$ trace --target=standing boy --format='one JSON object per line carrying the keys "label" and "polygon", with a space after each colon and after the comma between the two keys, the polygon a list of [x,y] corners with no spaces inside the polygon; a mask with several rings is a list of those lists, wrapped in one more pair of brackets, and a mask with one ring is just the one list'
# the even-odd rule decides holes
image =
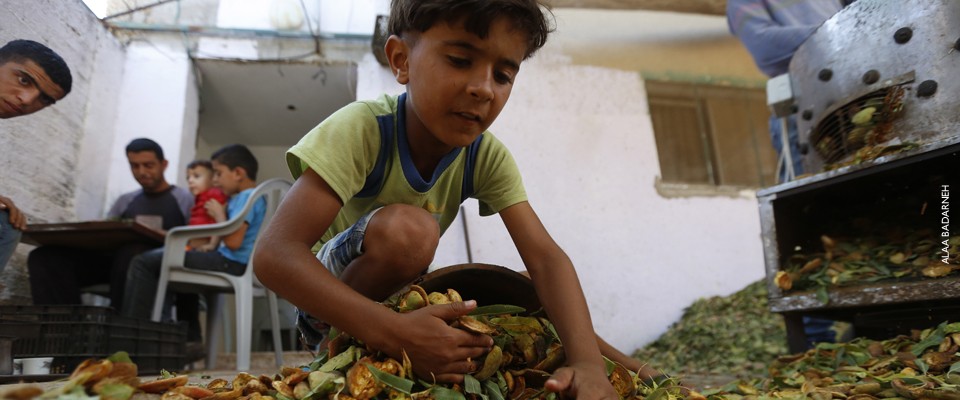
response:
{"label": "standing boy", "polygon": [[[729,31],[737,36],[750,53],[759,69],[766,75],[771,78],[787,73],[794,53],[821,24],[853,1],[849,0],[825,0],[807,1],[785,0],[728,0],[726,7]],[[769,133],[775,150],[778,155],[778,183],[783,183],[804,173],[797,128],[796,115],[792,114],[787,119],[789,152],[793,165],[786,165],[786,159],[781,153],[784,147],[781,120],[775,115],[771,115],[769,121]],[[794,174],[788,173],[791,167]]]}
{"label": "standing boy", "polygon": [[[218,224],[241,211],[255,188],[258,163],[253,154],[242,144],[227,145],[212,154],[211,160],[214,171],[213,181],[229,198],[226,209],[218,201],[206,202],[206,209]],[[184,267],[189,268],[222,272],[239,276],[244,273],[265,213],[266,207],[265,199],[260,198],[245,218],[245,223],[236,231],[224,237],[216,251],[188,251],[185,256]],[[149,319],[153,310],[163,253],[163,247],[139,255],[131,261],[126,282],[125,294],[121,315],[145,319]],[[196,294],[181,294],[177,295],[178,320],[188,322],[188,356],[192,361],[203,356],[198,313],[198,298]]]}
{"label": "standing boy", "polygon": [[[53,104],[63,98],[70,92],[72,85],[72,77],[68,66],[58,54],[43,44],[29,40],[12,40],[0,48],[0,120],[31,114]],[[20,240],[21,233],[26,227],[26,217],[10,198],[0,195],[0,271],[3,270]]]}
{"label": "standing boy", "polygon": [[527,200],[514,159],[500,141],[487,131],[506,103],[522,62],[543,46],[551,27],[536,0],[393,0],[385,52],[398,83],[406,85],[406,94],[350,104],[321,123],[288,152],[287,161],[296,181],[284,199],[257,248],[255,270],[261,282],[300,308],[299,328],[311,345],[322,337],[326,322],[399,360],[406,352],[419,378],[455,383],[477,368],[475,361],[494,345],[490,336],[475,335],[447,326],[449,322],[477,307],[475,301],[431,306],[401,315],[377,304],[424,273],[433,258],[441,234],[455,218],[461,202],[470,196],[479,199],[481,215],[499,213],[531,276],[539,298],[565,344],[567,367],[558,369],[545,385],[548,390],[579,398],[618,398],[608,381],[584,296],[571,261],[548,234]]}
{"label": "standing boy", "polygon": [[[760,71],[771,78],[788,73],[790,63],[795,52],[823,23],[854,0],[828,0],[806,1],[782,0],[729,0],[726,7],[728,26],[731,33],[738,37],[750,53]],[[769,117],[769,134],[778,157],[778,183],[789,181],[804,173],[803,158],[800,147],[796,113],[786,116],[788,148],[792,165],[787,165],[783,150],[783,124],[775,114]],[[836,334],[832,329],[834,321],[822,318],[803,316],[804,330],[808,339],[808,347],[812,348],[818,342],[834,342]]]}

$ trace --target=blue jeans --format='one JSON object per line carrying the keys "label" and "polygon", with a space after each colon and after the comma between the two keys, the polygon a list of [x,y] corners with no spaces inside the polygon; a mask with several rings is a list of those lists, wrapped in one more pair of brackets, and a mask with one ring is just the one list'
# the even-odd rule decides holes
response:
{"label": "blue jeans", "polygon": [[[798,129],[795,115],[792,115],[787,118],[788,134],[788,139],[790,143],[791,157],[795,175],[798,176],[803,173],[803,166],[802,157],[799,150],[799,140]],[[786,182],[786,168],[780,161],[782,146],[782,127],[780,118],[772,115],[769,121],[770,132],[772,143],[778,157],[778,166],[780,173],[778,177],[779,183]]]}
{"label": "blue jeans", "polygon": [[14,252],[21,237],[21,231],[14,228],[10,223],[8,212],[0,212],[0,271],[1,273]]}
{"label": "blue jeans", "polygon": [[[327,269],[336,276],[340,276],[353,260],[363,254],[362,245],[367,225],[374,215],[381,208],[378,208],[364,215],[355,223],[347,229],[337,234],[323,245],[316,256]],[[301,334],[305,344],[312,347],[317,345],[328,335],[330,328],[328,324],[297,308],[297,327]]]}
{"label": "blue jeans", "polygon": [[806,336],[809,348],[815,347],[816,343],[831,343],[836,342],[836,332],[832,329],[835,321],[822,318],[805,316],[802,318],[804,326],[804,332]]}
{"label": "blue jeans", "polygon": [[[140,254],[129,263],[122,307],[120,312],[122,316],[144,319],[151,319],[163,256],[163,247]],[[238,276],[244,273],[246,265],[226,258],[218,251],[203,252],[193,251],[187,251],[184,260],[184,267],[194,269],[222,272]],[[177,319],[188,323],[188,341],[197,341],[201,340],[198,315],[199,303],[199,298],[196,294],[188,293],[180,293],[176,295]]]}

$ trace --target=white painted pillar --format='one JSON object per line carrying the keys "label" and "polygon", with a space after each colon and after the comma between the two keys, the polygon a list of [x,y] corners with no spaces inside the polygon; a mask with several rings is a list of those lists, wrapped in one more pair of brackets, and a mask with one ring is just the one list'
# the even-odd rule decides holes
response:
{"label": "white painted pillar", "polygon": [[133,139],[143,137],[152,139],[160,144],[169,163],[165,176],[168,182],[185,186],[184,166],[195,157],[195,144],[198,119],[197,111],[199,106],[198,93],[191,63],[181,43],[176,41],[165,42],[154,37],[149,42],[134,42],[129,45],[121,89],[114,142],[108,155],[100,155],[111,159],[109,171],[106,207],[110,207],[115,199],[123,193],[139,188],[129,169],[124,148]]}

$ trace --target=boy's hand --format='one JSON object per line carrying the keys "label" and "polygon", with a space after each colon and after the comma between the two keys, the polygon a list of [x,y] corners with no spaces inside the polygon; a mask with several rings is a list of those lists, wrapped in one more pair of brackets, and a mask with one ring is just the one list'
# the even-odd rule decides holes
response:
{"label": "boy's hand", "polygon": [[463,374],[476,371],[479,366],[476,360],[488,352],[493,347],[493,339],[486,335],[475,334],[449,326],[452,321],[476,308],[476,301],[470,301],[428,306],[408,313],[400,314],[402,325],[394,328],[397,335],[393,349],[405,351],[409,357],[416,375],[429,383],[435,376],[436,382],[459,383],[463,381]]}
{"label": "boy's hand", "polygon": [[225,208],[223,204],[219,202],[214,199],[209,199],[204,205],[205,209],[210,217],[214,218],[218,222],[222,222],[227,220]]}
{"label": "boy's hand", "polygon": [[0,195],[0,210],[7,210],[9,214],[9,223],[16,229],[21,230],[25,230],[27,224],[26,221],[26,217],[14,204],[11,199]]}
{"label": "boy's hand", "polygon": [[614,390],[606,375],[602,365],[598,367],[593,365],[572,365],[557,369],[551,377],[545,384],[545,388],[551,392],[558,392],[564,397],[580,399],[599,399],[618,400],[619,396]]}

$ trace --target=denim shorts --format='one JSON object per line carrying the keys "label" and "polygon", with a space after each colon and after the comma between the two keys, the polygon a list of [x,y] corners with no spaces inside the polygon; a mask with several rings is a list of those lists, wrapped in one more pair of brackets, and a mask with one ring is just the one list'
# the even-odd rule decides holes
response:
{"label": "denim shorts", "polygon": [[14,228],[10,222],[9,218],[10,218],[8,211],[0,210],[0,271],[2,271],[11,257],[20,241],[21,235],[21,231]]}
{"label": "denim shorts", "polygon": [[[373,215],[381,208],[377,208],[361,217],[357,222],[325,243],[317,254],[318,260],[335,276],[339,278],[353,260],[363,254],[362,245],[367,226]],[[311,316],[302,310],[297,309],[297,327],[301,334],[304,344],[314,348],[326,337],[330,329],[330,325]]]}

